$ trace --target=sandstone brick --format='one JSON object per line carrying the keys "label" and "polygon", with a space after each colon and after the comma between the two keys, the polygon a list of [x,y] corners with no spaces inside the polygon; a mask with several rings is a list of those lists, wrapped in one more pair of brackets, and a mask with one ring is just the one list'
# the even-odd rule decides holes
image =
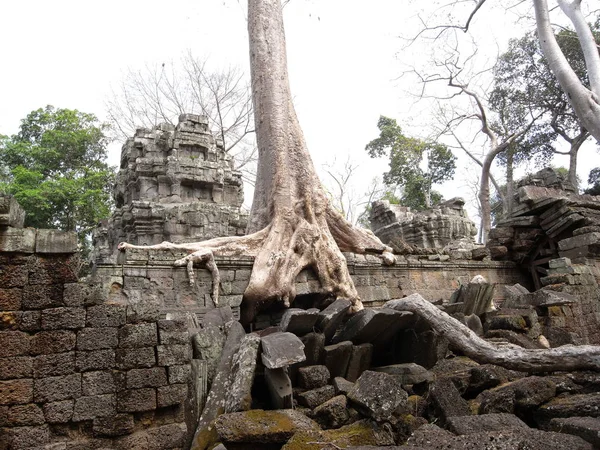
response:
{"label": "sandstone brick", "polygon": [[28,355],[30,348],[30,338],[28,334],[20,331],[0,331],[0,358],[14,356]]}
{"label": "sandstone brick", "polygon": [[156,363],[155,351],[154,347],[144,347],[142,348],[121,348],[116,350],[116,364],[119,369],[123,369],[146,368],[154,366]]}
{"label": "sandstone brick", "polygon": [[161,345],[169,345],[173,344],[180,345],[186,345],[190,343],[190,337],[188,332],[186,331],[181,332],[177,331],[165,331],[159,330],[159,341]]}
{"label": "sandstone brick", "polygon": [[151,442],[155,445],[157,449],[162,449],[184,447],[187,433],[187,429],[185,424],[171,424],[153,428],[152,428],[147,431],[149,438],[149,442]]}
{"label": "sandstone brick", "polygon": [[11,289],[0,289],[0,311],[10,311],[19,310],[21,307],[22,290],[17,288]]}
{"label": "sandstone brick", "polygon": [[190,365],[177,365],[168,367],[168,380],[170,384],[187,383],[190,377],[191,369]]}
{"label": "sandstone brick", "polygon": [[187,332],[187,325],[185,320],[181,319],[163,319],[158,321],[157,322],[157,326],[159,331],[180,332]]}
{"label": "sandstone brick", "polygon": [[106,350],[86,351],[80,351],[76,352],[76,369],[82,372],[93,370],[111,369],[115,367],[116,362],[115,351],[111,349]]}
{"label": "sandstone brick", "polygon": [[0,381],[0,405],[26,404],[32,402],[33,398],[33,380],[29,379],[18,379],[16,380]]}
{"label": "sandstone brick", "polygon": [[133,369],[128,371],[126,377],[126,388],[131,389],[149,387],[156,387],[168,385],[165,367],[154,367],[146,369]]}
{"label": "sandstone brick", "polygon": [[78,398],[81,394],[81,374],[71,374],[73,375],[42,378],[34,380],[34,398],[36,403],[50,402]]}
{"label": "sandstone brick", "polygon": [[72,400],[66,400],[62,401],[43,404],[43,409],[45,420],[49,423],[65,423],[71,421],[72,415],[73,415],[74,401]]}
{"label": "sandstone brick", "polygon": [[60,353],[36,356],[34,363],[34,378],[42,378],[50,376],[67,375],[71,374],[75,372],[75,352],[69,352],[65,353]]}
{"label": "sandstone brick", "polygon": [[19,326],[19,330],[24,331],[33,332],[41,330],[41,311],[31,310],[33,311],[22,311]]}
{"label": "sandstone brick", "polygon": [[65,306],[79,306],[83,305],[88,306],[92,306],[101,304],[105,302],[106,298],[105,294],[103,292],[101,285],[92,284],[81,282],[77,282],[75,283],[68,283],[64,285],[63,299]]}
{"label": "sandstone brick", "polygon": [[132,414],[121,413],[109,417],[95,418],[93,421],[93,425],[92,429],[95,435],[115,437],[130,434],[134,429],[134,419]]}
{"label": "sandstone brick", "polygon": [[161,315],[160,308],[160,304],[154,302],[150,302],[146,300],[133,304],[127,305],[126,317],[127,323],[155,322],[160,319]]}
{"label": "sandstone brick", "polygon": [[15,427],[6,429],[6,435],[9,449],[23,449],[33,447],[40,447],[50,442],[51,435],[47,424],[40,426],[31,426]]}
{"label": "sandstone brick", "polygon": [[105,305],[92,306],[87,309],[87,314],[86,325],[90,327],[112,327],[124,325],[126,322],[126,307],[121,305],[109,304],[103,304]]}
{"label": "sandstone brick", "polygon": [[22,300],[22,309],[42,309],[55,307],[59,307],[64,305],[62,296],[63,292],[63,286],[59,284],[49,285],[28,285],[23,289]]}
{"label": "sandstone brick", "polygon": [[95,371],[91,372],[82,373],[82,393],[84,396],[88,396],[112,393],[116,392],[116,387],[112,371]]}
{"label": "sandstone brick", "polygon": [[116,396],[113,394],[107,394],[103,395],[99,395],[80,397],[75,400],[74,410],[72,420],[76,422],[93,419],[97,417],[103,417],[114,416],[116,413]]}
{"label": "sandstone brick", "polygon": [[40,425],[44,424],[44,416],[40,407],[36,404],[30,403],[31,404],[18,405],[12,406],[9,411],[7,420],[9,426],[27,426]]}
{"label": "sandstone brick", "polygon": [[120,328],[118,333],[119,337],[119,347],[128,348],[136,348],[154,346],[158,344],[156,325],[155,323],[141,323],[137,324],[127,324]]}
{"label": "sandstone brick", "polygon": [[74,332],[65,330],[56,330],[54,331],[44,331],[36,333],[31,340],[31,354],[36,355],[43,354],[67,352],[74,349],[76,341],[76,336]]}
{"label": "sandstone brick", "polygon": [[0,358],[0,380],[22,378],[31,378],[33,374],[33,358],[26,356],[20,356],[18,357]]}
{"label": "sandstone brick", "polygon": [[189,362],[191,358],[191,345],[159,345],[156,347],[157,351],[157,355],[158,365],[162,366],[181,365]]}
{"label": "sandstone brick", "polygon": [[147,411],[156,409],[156,393],[154,388],[143,388],[141,389],[130,389],[119,393],[117,397],[117,410],[120,412],[134,412]]}
{"label": "sandstone brick", "polygon": [[78,331],[77,336],[77,350],[96,350],[101,349],[114,348],[118,346],[117,328],[111,327],[89,328],[84,328]]}
{"label": "sandstone brick", "polygon": [[83,328],[85,324],[86,314],[85,309],[80,307],[59,307],[55,308],[42,310],[41,321],[42,319],[42,329],[46,330],[67,329],[74,329]]}
{"label": "sandstone brick", "polygon": [[187,395],[187,384],[172,384],[172,385],[160,387],[157,390],[157,403],[158,407],[163,407],[175,405],[182,403],[186,399]]}

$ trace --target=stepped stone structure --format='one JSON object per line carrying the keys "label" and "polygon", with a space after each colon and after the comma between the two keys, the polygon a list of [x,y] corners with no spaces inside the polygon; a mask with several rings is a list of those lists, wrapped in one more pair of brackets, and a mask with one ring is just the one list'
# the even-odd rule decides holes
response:
{"label": "stepped stone structure", "polygon": [[182,114],[177,126],[162,124],[150,130],[138,129],[134,137],[127,140],[122,149],[120,169],[114,190],[116,209],[111,218],[101,224],[94,236],[97,261],[115,261],[118,242],[125,241],[139,245],[157,244],[163,241],[178,242],[199,241],[215,237],[244,234],[247,222],[247,214],[240,209],[243,202],[243,186],[240,172],[234,170],[232,157],[225,152],[222,142],[214,137],[208,128],[208,120],[201,115]]}
{"label": "stepped stone structure", "polygon": [[408,244],[423,248],[444,248],[448,246],[454,247],[461,246],[466,249],[472,249],[475,245],[474,237],[477,233],[475,225],[468,217],[467,213],[464,209],[464,200],[460,198],[453,198],[434,207],[420,212],[411,211],[411,208],[399,205],[394,205],[385,200],[373,203],[370,216],[371,227],[376,235],[385,243],[389,243],[398,237]]}

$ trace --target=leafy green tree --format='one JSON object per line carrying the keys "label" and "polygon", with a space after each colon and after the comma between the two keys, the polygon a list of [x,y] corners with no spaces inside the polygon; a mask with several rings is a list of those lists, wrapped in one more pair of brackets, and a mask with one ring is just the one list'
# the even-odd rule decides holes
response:
{"label": "leafy green tree", "polygon": [[585,191],[586,194],[595,195],[600,195],[600,167],[596,167],[590,171],[588,179],[588,183],[592,186]]}
{"label": "leafy green tree", "polygon": [[52,228],[79,232],[81,243],[100,220],[109,216],[111,205],[111,188],[114,177],[114,170],[106,164],[108,138],[105,134],[107,125],[100,123],[95,115],[67,109],[57,109],[51,106],[32,111],[22,122],[18,134],[0,139],[0,190],[14,195],[26,212],[26,226],[41,228]]}
{"label": "leafy green tree", "polygon": [[[448,147],[442,144],[405,136],[395,120],[381,115],[377,125],[380,131],[380,136],[367,144],[366,149],[372,158],[388,155],[390,169],[384,176],[384,183],[389,186],[400,185],[402,189],[401,204],[417,209],[428,208],[442,200],[442,195],[432,189],[433,185],[438,184],[453,177],[456,166],[456,158]],[[427,169],[421,169],[424,163]]]}

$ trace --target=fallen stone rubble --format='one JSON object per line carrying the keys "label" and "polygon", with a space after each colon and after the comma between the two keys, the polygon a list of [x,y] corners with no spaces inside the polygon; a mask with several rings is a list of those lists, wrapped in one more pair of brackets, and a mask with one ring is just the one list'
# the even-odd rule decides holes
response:
{"label": "fallen stone rubble", "polygon": [[[323,310],[290,309],[284,313],[279,326],[240,336],[237,323],[203,323],[204,328],[221,327],[227,335],[221,356],[212,355],[220,368],[209,389],[208,400],[191,448],[248,449],[410,448],[431,449],[591,449],[600,447],[600,373],[582,371],[528,374],[489,364],[480,364],[462,355],[411,313],[396,311],[394,299],[383,306],[348,316],[349,302],[339,298]],[[494,342],[533,348],[562,344],[543,335],[553,328],[546,319],[548,311],[571,307],[578,302],[576,297],[548,290],[531,293],[521,286],[513,286],[507,307],[495,308],[492,302],[493,287],[479,277],[459,289],[452,303],[438,305],[468,325],[475,323],[478,334]],[[248,380],[252,371],[253,383],[239,383],[241,366],[229,363],[249,351],[239,343],[233,353],[227,343],[249,341],[261,343],[255,354],[256,364],[246,364],[244,379]],[[216,409],[224,413],[214,416]],[[236,399],[251,399],[245,403]]]}

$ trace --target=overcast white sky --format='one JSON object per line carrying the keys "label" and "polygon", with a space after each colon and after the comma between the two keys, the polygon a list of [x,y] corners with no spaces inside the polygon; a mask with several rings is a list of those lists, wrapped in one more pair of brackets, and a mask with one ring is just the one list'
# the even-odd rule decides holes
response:
{"label": "overcast white sky", "polygon": [[[12,134],[18,130],[19,122],[31,111],[48,104],[92,113],[105,118],[105,103],[112,86],[118,84],[127,70],[178,58],[190,48],[196,56],[208,56],[213,64],[248,65],[245,2],[241,0],[172,0],[168,2],[152,0],[106,0],[100,3],[77,0],[22,0],[1,3],[0,42],[3,66],[0,76],[0,134]],[[412,34],[419,26],[411,1],[405,0],[293,0],[284,8],[285,14],[290,78],[298,115],[317,167],[334,159],[342,162],[348,154],[361,167],[358,191],[366,187],[373,177],[386,171],[387,162],[370,160],[364,150],[365,144],[378,135],[376,124],[380,114],[397,118],[406,130],[423,130],[417,127],[426,122],[427,111],[413,105],[405,92],[417,90],[403,79],[398,80],[402,62],[410,63],[431,50],[427,45],[403,51],[403,43],[397,36]],[[493,55],[513,28],[514,17],[484,11],[473,26],[479,28],[481,47],[489,46]],[[469,196],[462,188],[466,172],[459,170],[455,181],[443,187],[445,198],[458,195]],[[120,150],[119,146],[111,149],[111,162],[116,165]]]}

